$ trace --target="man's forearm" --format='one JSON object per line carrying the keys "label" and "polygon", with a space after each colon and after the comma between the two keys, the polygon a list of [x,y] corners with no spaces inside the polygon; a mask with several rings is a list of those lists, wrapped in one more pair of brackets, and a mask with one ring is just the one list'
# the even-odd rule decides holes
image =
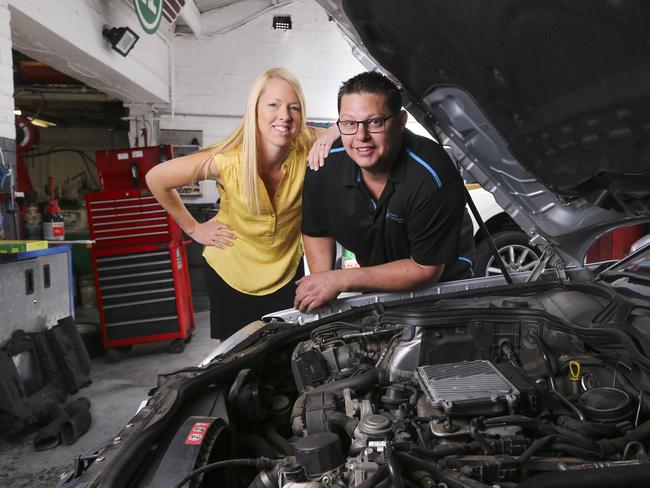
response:
{"label": "man's forearm", "polygon": [[436,283],[444,271],[444,264],[431,266],[422,266],[409,259],[400,260],[380,265],[336,271],[340,274],[338,278],[341,284],[341,291],[400,291],[418,288]]}
{"label": "man's forearm", "polygon": [[311,237],[303,234],[303,239],[307,261],[309,267],[310,273],[315,273],[324,271],[328,271],[333,269],[335,254],[335,242],[332,238],[326,237]]}

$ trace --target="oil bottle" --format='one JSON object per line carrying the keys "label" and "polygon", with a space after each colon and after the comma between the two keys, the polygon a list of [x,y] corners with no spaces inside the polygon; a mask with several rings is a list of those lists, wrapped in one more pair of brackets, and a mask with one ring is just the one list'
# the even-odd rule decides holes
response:
{"label": "oil bottle", "polygon": [[43,220],[43,238],[47,240],[64,240],[65,236],[64,229],[64,221],[63,214],[54,195],[54,176],[49,176],[50,199],[45,210]]}

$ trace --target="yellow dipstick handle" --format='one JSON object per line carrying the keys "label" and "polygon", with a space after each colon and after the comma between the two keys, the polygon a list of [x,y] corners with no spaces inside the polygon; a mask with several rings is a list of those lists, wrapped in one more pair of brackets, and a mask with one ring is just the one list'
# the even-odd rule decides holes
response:
{"label": "yellow dipstick handle", "polygon": [[581,367],[579,362],[575,360],[571,360],[568,365],[569,367],[569,378],[574,381],[579,381],[581,376]]}

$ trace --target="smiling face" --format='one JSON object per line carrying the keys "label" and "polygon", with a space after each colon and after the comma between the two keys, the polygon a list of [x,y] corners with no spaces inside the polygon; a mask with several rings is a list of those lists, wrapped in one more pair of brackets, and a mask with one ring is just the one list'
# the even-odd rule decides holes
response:
{"label": "smiling face", "polygon": [[341,135],[342,141],[347,153],[361,169],[373,173],[384,173],[389,171],[393,164],[400,147],[402,139],[402,134],[406,120],[405,112],[393,114],[387,106],[385,96],[381,94],[369,93],[351,93],[342,96],[339,118],[342,121],[363,121],[375,118],[382,118],[394,115],[386,121],[384,131],[377,133],[370,133],[363,124],[359,124],[357,133],[353,135]]}
{"label": "smiling face", "polygon": [[259,142],[265,145],[280,148],[286,148],[293,141],[300,131],[302,120],[302,108],[298,96],[290,83],[282,79],[271,79],[260,95],[257,105],[257,126]]}

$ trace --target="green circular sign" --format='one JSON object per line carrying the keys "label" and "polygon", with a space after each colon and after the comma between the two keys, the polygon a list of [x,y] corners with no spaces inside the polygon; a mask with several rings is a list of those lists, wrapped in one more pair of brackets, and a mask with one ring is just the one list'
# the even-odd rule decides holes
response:
{"label": "green circular sign", "polygon": [[134,3],[138,18],[143,29],[149,34],[154,34],[158,29],[162,17],[163,5],[163,0],[134,0]]}

